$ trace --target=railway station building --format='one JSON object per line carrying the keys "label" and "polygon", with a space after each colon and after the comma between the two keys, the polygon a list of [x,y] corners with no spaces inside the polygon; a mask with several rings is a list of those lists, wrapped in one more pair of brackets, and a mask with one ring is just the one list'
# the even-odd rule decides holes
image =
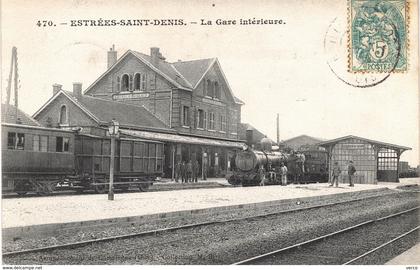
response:
{"label": "railway station building", "polygon": [[209,177],[224,176],[230,167],[230,162],[235,150],[243,147],[244,143],[239,136],[239,126],[241,119],[241,107],[244,103],[233,94],[217,58],[203,59],[188,61],[167,62],[158,48],[150,48],[150,54],[129,50],[118,59],[116,50],[113,46],[108,53],[108,63],[107,70],[83,92],[81,83],[73,83],[73,91],[64,91],[61,85],[53,84],[53,95],[33,116],[41,125],[68,129],[74,127],[83,127],[82,132],[94,133],[103,131],[112,119],[120,122],[121,136],[161,141],[165,143],[164,177],[172,177],[174,164],[179,161],[198,160],[200,167],[206,166]]}
{"label": "railway station building", "polygon": [[401,154],[407,150],[411,150],[411,148],[403,146],[368,139],[351,135],[335,139],[321,142],[317,144],[328,151],[329,175],[331,175],[334,162],[338,162],[342,172],[341,181],[346,183],[348,182],[347,167],[351,160],[356,169],[354,183],[369,184],[375,184],[379,181],[394,182],[399,182],[399,162]]}

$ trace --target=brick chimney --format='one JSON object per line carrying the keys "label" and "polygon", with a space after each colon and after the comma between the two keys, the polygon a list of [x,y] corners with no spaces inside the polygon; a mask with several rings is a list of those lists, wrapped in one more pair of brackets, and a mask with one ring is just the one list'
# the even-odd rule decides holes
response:
{"label": "brick chimney", "polygon": [[73,95],[77,98],[78,98],[82,96],[82,83],[78,82],[74,82],[73,85]]}
{"label": "brick chimney", "polygon": [[107,67],[108,69],[117,62],[117,50],[116,52],[115,47],[113,44],[112,46],[108,52],[107,57]]}
{"label": "brick chimney", "polygon": [[58,84],[54,84],[52,85],[53,87],[53,96],[58,93],[58,92],[62,90],[62,85]]}
{"label": "brick chimney", "polygon": [[152,47],[150,50],[151,62],[154,66],[158,66],[159,59],[161,58],[161,53],[159,52],[159,48],[157,47]]}

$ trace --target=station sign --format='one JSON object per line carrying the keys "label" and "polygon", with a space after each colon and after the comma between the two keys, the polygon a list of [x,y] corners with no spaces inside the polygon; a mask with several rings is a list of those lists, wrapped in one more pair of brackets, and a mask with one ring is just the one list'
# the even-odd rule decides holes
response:
{"label": "station sign", "polygon": [[140,92],[136,93],[134,92],[130,92],[128,93],[123,93],[115,94],[112,96],[113,100],[122,100],[133,99],[137,99],[148,98],[150,94],[151,93],[145,92]]}

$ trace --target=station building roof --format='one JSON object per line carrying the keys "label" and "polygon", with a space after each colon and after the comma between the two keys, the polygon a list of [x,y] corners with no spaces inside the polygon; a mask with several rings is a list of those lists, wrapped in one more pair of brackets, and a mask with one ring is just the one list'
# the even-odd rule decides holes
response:
{"label": "station building roof", "polygon": [[78,107],[83,111],[91,118],[99,124],[108,124],[113,119],[119,122],[121,126],[142,128],[149,129],[161,129],[167,132],[173,131],[162,121],[144,107],[136,105],[119,102],[86,95],[75,96],[72,92],[61,90],[56,94],[33,115],[35,117],[59,96],[63,95],[69,99]]}
{"label": "station building roof", "polygon": [[1,122],[4,123],[10,123],[15,124],[17,123],[30,126],[40,126],[40,124],[34,119],[30,116],[14,106],[9,104],[3,104],[2,102],[1,107]]}
{"label": "station building roof", "polygon": [[338,143],[338,142],[350,139],[356,139],[360,140],[365,141],[371,144],[386,148],[400,150],[411,150],[412,148],[404,146],[388,143],[369,139],[356,136],[352,135],[347,135],[349,136],[346,136],[330,140],[318,143],[318,145],[325,147],[328,146]]}
{"label": "station building roof", "polygon": [[171,63],[160,58],[157,65],[153,65],[152,62],[151,56],[134,50],[129,50],[120,57],[116,63],[107,70],[91,85],[86,89],[85,94],[88,95],[92,87],[107,74],[120,62],[129,55],[134,55],[139,60],[145,64],[151,69],[163,77],[177,88],[190,91],[194,91],[209,71],[214,65],[217,65],[227,85],[227,89],[233,99],[234,103],[241,105],[245,103],[234,95],[220,66],[220,64],[217,58],[200,59],[187,61],[179,61]]}
{"label": "station building roof", "polygon": [[156,132],[144,131],[136,130],[120,129],[121,134],[138,138],[158,141],[180,143],[198,145],[214,146],[219,147],[241,148],[245,146],[245,143],[236,141],[229,141],[220,139],[206,138],[195,137],[175,134],[162,133]]}

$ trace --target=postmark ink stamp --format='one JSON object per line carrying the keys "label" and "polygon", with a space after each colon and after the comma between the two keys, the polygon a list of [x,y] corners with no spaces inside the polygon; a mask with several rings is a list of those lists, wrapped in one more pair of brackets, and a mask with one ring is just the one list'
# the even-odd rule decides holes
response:
{"label": "postmark ink stamp", "polygon": [[407,0],[349,0],[350,7],[348,8],[349,16],[349,42],[348,50],[349,72],[357,73],[361,72],[378,73],[405,72],[408,68],[408,32],[407,28],[408,16],[408,5]]}

